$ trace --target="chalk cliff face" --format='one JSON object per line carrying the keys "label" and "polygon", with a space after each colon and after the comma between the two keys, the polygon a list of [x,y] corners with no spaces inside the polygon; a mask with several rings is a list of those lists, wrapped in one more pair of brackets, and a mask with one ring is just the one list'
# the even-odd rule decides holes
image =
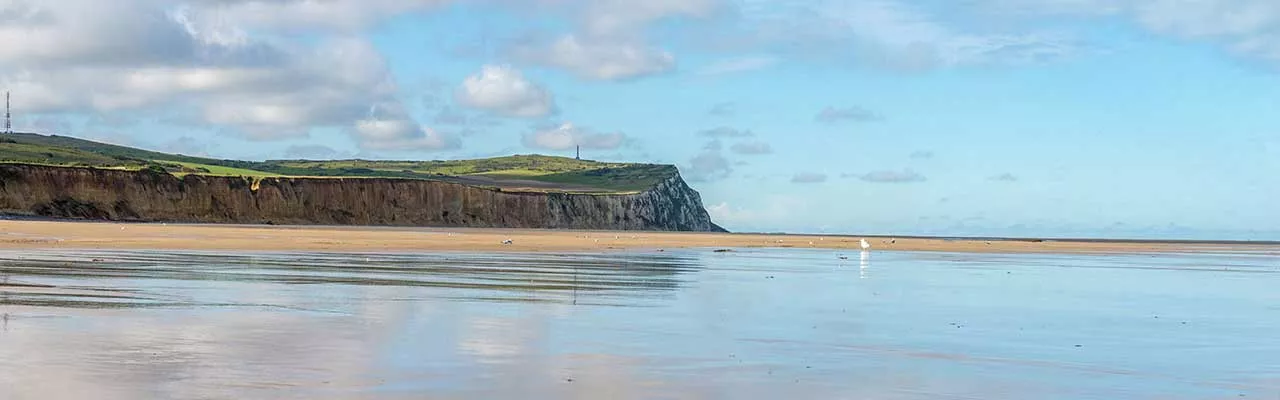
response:
{"label": "chalk cliff face", "polygon": [[633,194],[585,194],[510,192],[437,181],[373,178],[264,178],[255,182],[246,178],[191,175],[179,178],[167,173],[9,164],[0,166],[0,213],[102,220],[207,223],[244,223],[479,227],[634,230],[685,231],[724,231],[712,222],[697,193],[676,175],[648,190]]}

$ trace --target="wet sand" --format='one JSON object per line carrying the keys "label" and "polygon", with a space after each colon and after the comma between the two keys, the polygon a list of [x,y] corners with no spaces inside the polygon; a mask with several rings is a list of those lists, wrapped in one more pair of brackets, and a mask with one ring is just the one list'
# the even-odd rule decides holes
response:
{"label": "wet sand", "polygon": [[890,399],[1185,400],[1280,399],[1280,308],[1280,257],[1252,254],[1008,254],[881,252],[842,260],[821,249],[745,249],[727,254],[701,250],[552,253],[441,252],[364,254],[281,252],[23,249],[0,251],[0,399],[300,399],[312,400],[487,399]]}
{"label": "wet sand", "polygon": [[1154,252],[1254,252],[1280,254],[1280,244],[1266,243],[1155,242],[1076,240],[903,238],[860,236],[588,231],[556,230],[449,228],[405,228],[305,226],[147,224],[96,222],[5,220],[0,222],[0,249],[125,249],[361,252],[440,251],[505,251],[522,252],[561,251],[595,251],[647,249],[656,250],[687,248],[800,248],[843,250],[859,250],[860,239],[866,238],[875,250],[987,253],[1131,253]]}

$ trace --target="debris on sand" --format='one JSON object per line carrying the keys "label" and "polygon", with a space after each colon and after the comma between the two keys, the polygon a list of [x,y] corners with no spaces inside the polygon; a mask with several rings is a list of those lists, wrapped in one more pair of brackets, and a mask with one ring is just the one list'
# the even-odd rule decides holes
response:
{"label": "debris on sand", "polygon": [[507,245],[509,245],[513,243],[514,242],[510,239],[507,239],[502,242],[502,244]]}

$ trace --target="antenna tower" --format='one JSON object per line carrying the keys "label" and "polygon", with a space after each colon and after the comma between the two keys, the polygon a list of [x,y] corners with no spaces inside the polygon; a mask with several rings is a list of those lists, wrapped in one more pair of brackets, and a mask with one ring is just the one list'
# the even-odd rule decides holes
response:
{"label": "antenna tower", "polygon": [[574,147],[576,148],[575,159],[580,160],[580,145],[578,145]]}
{"label": "antenna tower", "polygon": [[6,90],[6,92],[5,122],[4,133],[9,134],[13,134],[12,130],[10,106],[10,92]]}

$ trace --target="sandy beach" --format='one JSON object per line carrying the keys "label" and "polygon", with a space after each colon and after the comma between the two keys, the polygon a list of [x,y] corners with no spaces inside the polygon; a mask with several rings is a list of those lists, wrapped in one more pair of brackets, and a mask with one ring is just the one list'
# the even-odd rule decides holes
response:
{"label": "sandy beach", "polygon": [[[438,251],[597,251],[636,249],[658,250],[682,248],[807,248],[841,250],[858,250],[861,236],[634,232],[505,229],[342,227],[152,224],[97,222],[0,220],[0,249],[134,249],[367,252]],[[1057,253],[1231,251],[1280,252],[1276,244],[1009,239],[1004,240],[920,238],[896,238],[865,236],[873,250],[959,252]]]}

